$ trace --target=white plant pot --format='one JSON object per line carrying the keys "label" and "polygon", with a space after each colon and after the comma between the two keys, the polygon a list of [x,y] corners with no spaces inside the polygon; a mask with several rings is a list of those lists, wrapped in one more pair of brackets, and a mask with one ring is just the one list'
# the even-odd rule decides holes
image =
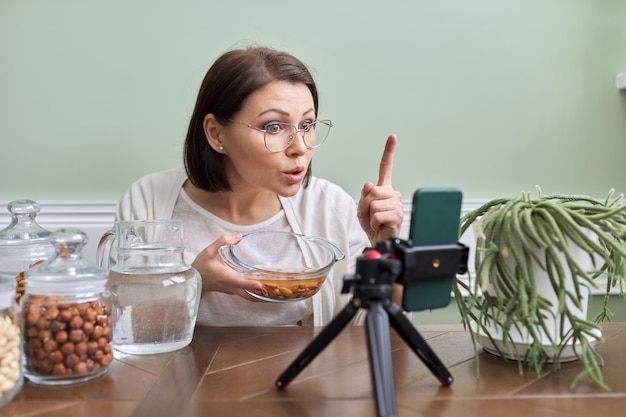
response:
{"label": "white plant pot", "polygon": [[[538,333],[545,351],[551,359],[555,353],[552,340],[556,341],[557,345],[563,340],[562,335],[568,334],[572,327],[570,320],[566,319],[561,323],[557,310],[559,301],[546,272],[534,264],[533,271],[537,293],[549,300],[553,307],[551,316],[545,319],[547,330],[539,329]],[[482,329],[474,328],[478,336],[478,341],[485,350],[496,355],[500,355],[499,350],[505,357],[516,360],[523,357],[533,340],[526,328],[512,326],[508,332],[512,342],[507,345],[503,342],[502,327],[492,321],[485,324],[486,332]],[[576,306],[574,302],[567,297],[566,302],[567,309],[576,317],[586,320],[587,316],[589,298],[591,289],[584,285],[580,290],[580,308]],[[587,253],[575,245],[570,244],[570,249],[581,267],[588,271],[592,269],[593,265]],[[577,359],[575,346],[571,339],[560,354],[559,361],[564,362]],[[569,275],[565,280],[566,289],[575,294],[574,280]],[[508,259],[507,264],[514,269],[514,260],[512,254]],[[494,288],[490,283],[486,291],[493,294]],[[561,259],[566,270],[569,274],[569,269],[562,255]],[[601,336],[601,332],[597,330],[596,339],[591,342],[597,341]],[[539,258],[544,259],[541,253]]]}

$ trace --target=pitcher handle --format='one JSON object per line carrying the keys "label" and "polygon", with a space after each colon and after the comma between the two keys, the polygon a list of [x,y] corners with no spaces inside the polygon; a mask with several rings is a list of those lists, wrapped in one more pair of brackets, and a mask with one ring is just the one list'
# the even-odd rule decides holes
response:
{"label": "pitcher handle", "polygon": [[110,229],[104,233],[99,242],[97,248],[97,253],[96,260],[98,266],[106,269],[110,269],[113,264],[111,254],[112,249],[115,238],[115,229]]}

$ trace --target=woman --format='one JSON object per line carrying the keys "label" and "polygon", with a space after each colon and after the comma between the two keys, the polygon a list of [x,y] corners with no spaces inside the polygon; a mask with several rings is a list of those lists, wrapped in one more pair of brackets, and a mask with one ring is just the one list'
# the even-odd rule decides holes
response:
{"label": "woman", "polygon": [[[201,325],[224,326],[291,325],[325,325],[341,310],[349,298],[341,292],[344,275],[353,272],[356,259],[367,246],[398,236],[403,217],[402,196],[391,187],[392,160],[396,142],[396,135],[389,136],[381,161],[378,183],[365,183],[358,205],[337,185],[311,176],[311,160],[314,149],[325,141],[332,122],[318,120],[318,96],[315,82],[305,65],[290,54],[262,47],[229,51],[216,60],[203,80],[189,125],[184,150],[184,168],[149,175],[134,183],[122,198],[117,209],[117,220],[166,219],[174,218],[185,220],[185,256],[202,275],[202,295],[197,323]],[[260,282],[243,278],[222,263],[217,253],[219,246],[239,243],[242,234],[258,230],[279,230],[324,237],[340,247],[347,259],[337,263],[320,291],[308,300],[290,303],[257,302],[245,290],[260,290]]]}

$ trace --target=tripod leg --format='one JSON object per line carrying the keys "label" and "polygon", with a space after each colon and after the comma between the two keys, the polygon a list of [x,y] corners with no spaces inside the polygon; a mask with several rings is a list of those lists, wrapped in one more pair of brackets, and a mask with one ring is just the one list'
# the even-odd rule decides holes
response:
{"label": "tripod leg", "polygon": [[399,306],[393,302],[384,307],[389,314],[390,322],[406,343],[417,355],[437,378],[443,386],[450,386],[453,382],[453,377],[439,358],[422,337],[407,317],[403,313]]}
{"label": "tripod leg", "polygon": [[372,301],[369,308],[366,318],[366,332],[368,344],[370,364],[377,408],[378,413],[378,417],[395,417],[396,413],[395,402],[395,394],[391,353],[391,348],[389,330],[389,318],[387,313],[383,307],[383,301]]}
{"label": "tripod leg", "polygon": [[278,390],[283,390],[340,332],[350,321],[355,315],[359,308],[352,299],[337,315],[315,338],[285,370],[276,380],[275,385]]}

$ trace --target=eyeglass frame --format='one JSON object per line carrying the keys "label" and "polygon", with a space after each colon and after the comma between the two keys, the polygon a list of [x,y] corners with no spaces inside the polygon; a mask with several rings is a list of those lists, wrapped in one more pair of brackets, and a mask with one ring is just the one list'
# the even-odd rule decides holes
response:
{"label": "eyeglass frame", "polygon": [[[307,127],[300,129],[295,125],[284,122],[276,122],[274,123],[284,126],[292,126],[295,130],[295,134],[290,135],[289,141],[284,148],[277,150],[273,150],[268,147],[266,136],[268,133],[267,129],[261,129],[246,123],[230,118],[228,120],[232,122],[238,123],[252,129],[264,133],[264,144],[267,150],[272,153],[281,152],[288,148],[293,142],[299,132],[303,132],[302,138],[305,145],[308,149],[315,149],[323,144],[333,126],[332,121],[328,119],[320,120],[316,120],[310,123]],[[321,143],[311,146],[306,142],[306,133],[318,123],[322,123],[328,126],[328,132]]]}

